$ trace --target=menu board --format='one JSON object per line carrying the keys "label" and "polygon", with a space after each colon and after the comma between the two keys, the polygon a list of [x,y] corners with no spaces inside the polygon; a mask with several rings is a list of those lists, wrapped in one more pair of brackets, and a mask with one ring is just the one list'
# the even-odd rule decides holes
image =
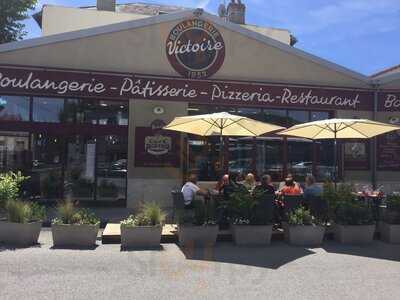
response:
{"label": "menu board", "polygon": [[[395,132],[389,133],[378,137],[377,152],[377,169],[381,171],[400,171],[400,131]],[[400,124],[400,118],[394,117],[389,118],[389,123],[396,124]]]}
{"label": "menu board", "polygon": [[344,146],[344,166],[346,170],[369,170],[370,166],[369,151],[369,142],[363,141],[356,141],[352,142],[346,142]]}
{"label": "menu board", "polygon": [[155,130],[150,127],[136,127],[135,136],[135,167],[167,167],[180,168],[180,134],[176,132],[163,130]]}

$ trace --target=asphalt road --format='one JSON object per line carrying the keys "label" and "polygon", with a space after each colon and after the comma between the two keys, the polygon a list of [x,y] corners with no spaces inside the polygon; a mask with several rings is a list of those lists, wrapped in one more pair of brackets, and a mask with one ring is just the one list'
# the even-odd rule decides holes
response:
{"label": "asphalt road", "polygon": [[51,249],[51,233],[46,229],[40,235],[41,246],[24,249],[10,249],[0,246],[0,299],[179,299],[383,299],[400,299],[400,245],[390,245],[377,241],[368,247],[343,246],[331,241],[326,242],[323,248],[309,249],[298,247],[291,247],[282,242],[273,242],[272,246],[261,248],[251,248],[237,247],[230,243],[220,243],[213,249],[196,249],[183,252],[174,244],[164,244],[161,250],[145,251],[120,251],[119,245],[100,245],[93,250],[59,249]]}

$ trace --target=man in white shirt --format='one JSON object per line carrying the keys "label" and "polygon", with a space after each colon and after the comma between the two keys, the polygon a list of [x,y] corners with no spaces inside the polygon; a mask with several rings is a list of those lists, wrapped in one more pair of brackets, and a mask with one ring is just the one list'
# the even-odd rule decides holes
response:
{"label": "man in white shirt", "polygon": [[208,191],[200,188],[197,184],[197,178],[196,174],[192,173],[189,176],[188,180],[183,186],[181,191],[183,195],[185,207],[189,209],[194,207],[192,201],[195,200],[196,195],[208,196]]}

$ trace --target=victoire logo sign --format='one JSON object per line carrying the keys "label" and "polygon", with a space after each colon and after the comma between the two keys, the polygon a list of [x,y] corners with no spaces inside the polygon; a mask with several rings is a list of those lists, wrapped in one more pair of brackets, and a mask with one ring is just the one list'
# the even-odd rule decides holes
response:
{"label": "victoire logo sign", "polygon": [[[0,67],[0,94],[15,94],[49,96],[88,97],[116,99],[132,99],[178,101],[209,104],[278,107],[313,108],[326,109],[361,110],[373,110],[373,102],[374,96],[373,91],[332,88],[266,84],[253,82],[210,80],[198,80],[145,75],[123,74],[118,73],[112,74],[71,71],[28,69],[5,67]],[[399,110],[399,94],[389,94],[381,93],[379,110]]]}
{"label": "victoire logo sign", "polygon": [[225,56],[225,43],[219,31],[210,23],[206,21],[198,19],[189,19],[178,24],[173,28],[168,36],[166,43],[166,54],[171,65],[178,73],[184,77],[197,79],[208,78],[219,70],[223,63]]}

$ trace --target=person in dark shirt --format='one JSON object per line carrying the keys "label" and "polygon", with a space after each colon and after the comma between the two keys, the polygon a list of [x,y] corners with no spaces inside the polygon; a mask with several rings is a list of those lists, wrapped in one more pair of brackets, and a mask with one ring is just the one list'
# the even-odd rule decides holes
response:
{"label": "person in dark shirt", "polygon": [[226,201],[230,201],[229,200],[232,193],[237,192],[242,190],[247,191],[247,189],[239,182],[238,181],[238,176],[239,174],[235,172],[230,172],[229,175],[229,180],[228,184],[224,186],[223,190],[223,194]]}
{"label": "person in dark shirt", "polygon": [[254,194],[259,194],[263,193],[268,194],[275,194],[275,189],[272,183],[272,179],[270,175],[263,175],[261,179],[261,184],[255,187],[254,192]]}

